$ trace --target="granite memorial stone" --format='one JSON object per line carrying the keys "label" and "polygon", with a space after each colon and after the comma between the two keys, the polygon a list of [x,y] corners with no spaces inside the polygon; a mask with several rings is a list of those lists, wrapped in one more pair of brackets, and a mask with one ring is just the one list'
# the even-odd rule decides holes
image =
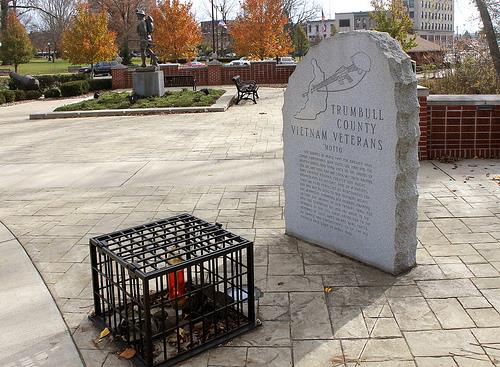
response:
{"label": "granite memorial stone", "polygon": [[312,48],[299,64],[290,79],[285,95],[283,114],[285,212],[286,233],[322,246],[394,274],[403,272],[414,266],[416,261],[417,189],[416,183],[418,167],[417,145],[419,136],[419,109],[416,79],[408,55],[403,52],[399,44],[387,34],[373,31],[354,31],[335,35]]}

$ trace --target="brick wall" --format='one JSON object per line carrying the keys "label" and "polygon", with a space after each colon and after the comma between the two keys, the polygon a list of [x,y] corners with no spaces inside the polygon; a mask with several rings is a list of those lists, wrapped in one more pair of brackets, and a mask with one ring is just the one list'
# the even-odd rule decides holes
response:
{"label": "brick wall", "polygon": [[189,75],[193,75],[197,81],[197,85],[208,85],[208,78],[207,67],[198,67],[196,68],[178,68],[177,72],[171,74]]}
{"label": "brick wall", "polygon": [[112,80],[112,89],[116,89],[131,88],[132,84],[132,74],[129,70],[128,68],[117,68],[111,70]]}
{"label": "brick wall", "polygon": [[277,65],[276,70],[275,78],[275,82],[278,84],[287,84],[289,78],[294,71],[296,66],[292,65]]}
{"label": "brick wall", "polygon": [[433,159],[445,157],[458,158],[500,158],[500,96],[469,95],[465,96],[449,96],[435,95],[428,98],[428,148],[429,159]]}
{"label": "brick wall", "polygon": [[246,80],[252,80],[251,68],[247,66],[232,66],[230,67],[224,67],[221,69],[222,77],[222,84],[224,85],[228,85],[233,84],[232,80],[231,80],[233,76],[240,75],[241,79]]}
{"label": "brick wall", "polygon": [[[199,86],[208,85],[229,85],[233,84],[231,78],[239,74],[243,80],[254,80],[260,84],[286,84],[289,77],[295,69],[295,65],[277,65],[275,61],[264,61],[260,62],[252,62],[250,66],[226,66],[216,62],[210,63],[204,67],[180,67],[176,64],[162,65],[160,66],[165,75],[194,75]],[[132,70],[126,68],[112,69],[112,85],[114,89],[132,88]]]}
{"label": "brick wall", "polygon": [[217,62],[213,62],[207,66],[207,85],[220,85],[223,83],[222,80],[221,68],[223,68],[222,64]]}
{"label": "brick wall", "polygon": [[429,124],[427,99],[429,95],[429,89],[425,88],[419,86],[417,91],[418,95],[418,99],[420,107],[419,116],[420,134],[420,138],[418,146],[418,155],[420,160],[424,160],[429,159],[428,150],[428,124]]}

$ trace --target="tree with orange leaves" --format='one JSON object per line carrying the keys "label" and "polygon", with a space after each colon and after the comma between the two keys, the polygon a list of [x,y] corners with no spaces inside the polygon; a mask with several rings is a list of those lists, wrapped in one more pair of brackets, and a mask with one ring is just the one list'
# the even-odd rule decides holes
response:
{"label": "tree with orange leaves", "polygon": [[99,61],[113,59],[117,56],[116,34],[108,29],[108,15],[106,11],[93,12],[88,4],[82,3],[78,5],[76,14],[71,21],[69,25],[63,33],[61,45],[62,53],[64,58],[75,64],[85,63],[94,64]]}
{"label": "tree with orange leaves", "polygon": [[252,58],[264,59],[266,57],[275,57],[287,55],[292,51],[292,43],[288,33],[285,29],[288,19],[284,13],[284,4],[283,0],[243,0],[241,7],[241,13],[230,27],[230,33],[233,37],[236,52],[241,55],[247,55]]}
{"label": "tree with orange leaves", "polygon": [[177,61],[181,59],[191,59],[197,56],[197,47],[201,42],[202,38],[200,28],[191,11],[192,6],[192,2],[182,3],[178,0],[164,0],[158,4],[158,6],[152,9],[151,13],[154,20],[155,28],[153,36],[154,50],[159,59],[166,61]]}

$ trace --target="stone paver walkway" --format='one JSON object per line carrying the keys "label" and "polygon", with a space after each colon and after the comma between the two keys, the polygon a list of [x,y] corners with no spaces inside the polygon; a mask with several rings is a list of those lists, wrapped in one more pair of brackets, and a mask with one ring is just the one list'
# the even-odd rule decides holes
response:
{"label": "stone paver walkway", "polygon": [[[88,237],[183,212],[190,212],[207,220],[223,223],[225,227],[255,242],[256,284],[265,294],[260,300],[259,313],[263,326],[234,340],[227,346],[207,352],[187,362],[184,366],[410,367],[452,366],[463,367],[500,366],[500,185],[494,179],[500,172],[500,160],[471,160],[454,163],[423,162],[419,178],[418,266],[407,274],[395,277],[285,235],[283,217],[284,196],[281,184],[281,122],[282,90],[263,88],[258,105],[248,103],[233,107],[225,113],[147,117],[30,121],[14,116],[9,107],[0,109],[7,118],[0,122],[0,135],[5,138],[0,150],[0,168],[10,174],[0,176],[0,218],[17,236],[42,274],[59,307],[88,366],[126,366],[130,363],[116,358],[116,346],[106,342],[96,345],[92,342],[99,332],[85,319],[92,306],[88,251]],[[217,166],[231,168],[217,173]]]}

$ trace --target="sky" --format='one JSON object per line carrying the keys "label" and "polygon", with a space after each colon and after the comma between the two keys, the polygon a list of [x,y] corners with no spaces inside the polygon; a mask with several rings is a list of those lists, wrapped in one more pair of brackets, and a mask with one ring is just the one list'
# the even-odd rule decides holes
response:
{"label": "sky", "polygon": [[[479,29],[479,15],[471,0],[455,0],[455,32],[458,25],[458,31],[461,35],[464,31],[474,32]],[[360,11],[366,11],[371,9],[370,0],[316,0],[322,7],[326,18],[334,18],[334,13]],[[206,9],[209,7],[210,0],[192,0],[194,10],[196,14],[196,18],[200,20],[209,20]]]}

